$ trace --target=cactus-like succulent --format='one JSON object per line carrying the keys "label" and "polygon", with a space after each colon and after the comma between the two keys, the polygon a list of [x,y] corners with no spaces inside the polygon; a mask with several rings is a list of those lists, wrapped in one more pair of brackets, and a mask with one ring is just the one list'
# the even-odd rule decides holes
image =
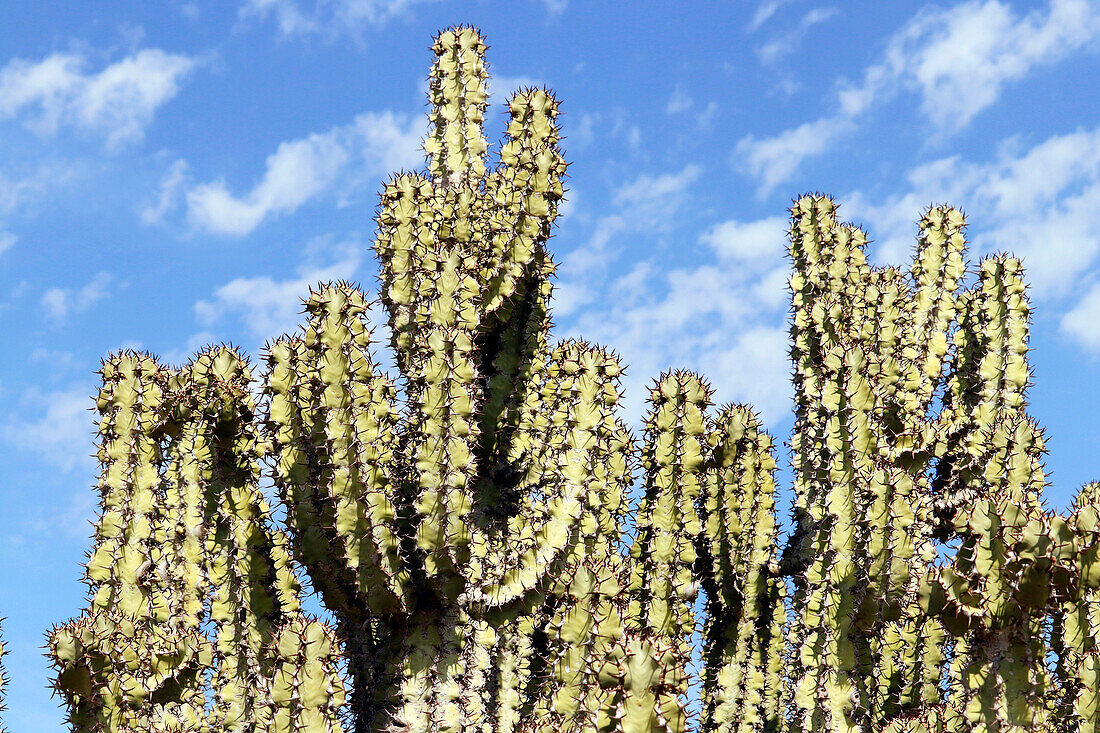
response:
{"label": "cactus-like succulent", "polygon": [[[1093,582],[1068,590],[1061,596],[1059,607],[1052,613],[1051,646],[1057,657],[1053,678],[1055,697],[1058,703],[1053,710],[1054,715],[1062,719],[1079,718],[1079,726],[1075,729],[1085,733],[1100,730],[1100,591]],[[1081,488],[1075,500],[1070,523],[1079,529],[1078,558],[1087,562],[1096,556],[1095,529],[1100,522],[1100,483],[1090,483]]]}
{"label": "cactus-like succulent", "polygon": [[737,405],[724,408],[707,425],[713,446],[706,464],[704,490],[700,503],[702,525],[698,534],[699,560],[696,565],[707,600],[706,608],[701,729],[718,733],[779,732],[785,725],[781,684],[786,620],[786,586],[778,574],[775,507],[775,462],[772,439],[760,428],[757,417],[748,407]]}
{"label": "cactus-like succulent", "polygon": [[[426,172],[397,174],[384,185],[377,215],[380,294],[398,374],[386,374],[375,361],[370,299],[351,282],[321,283],[307,296],[303,328],[267,344],[260,380],[233,347],[209,347],[179,370],[132,351],[108,357],[99,394],[100,511],[87,568],[91,604],[83,616],[50,632],[50,653],[74,731],[177,731],[577,733],[916,733],[1100,731],[1100,488],[1086,485],[1068,517],[1044,510],[1043,432],[1026,411],[1029,308],[1021,263],[1007,255],[985,258],[968,288],[964,215],[938,205],[923,212],[909,273],[868,263],[865,233],[839,219],[835,202],[818,193],[797,198],[791,210],[791,331],[795,394],[793,531],[782,551],[778,537],[774,443],[748,405],[713,406],[713,393],[701,375],[671,370],[655,380],[638,442],[620,416],[620,360],[603,346],[550,337],[553,264],[547,244],[564,191],[558,103],[548,91],[528,88],[512,95],[498,165],[490,165],[482,123],[488,107],[485,41],[473,27],[440,32],[433,44]],[[300,567],[336,621],[333,629],[300,612]],[[287,514],[287,527],[277,527],[258,483],[266,464]]]}
{"label": "cactus-like succulent", "polygon": [[[84,617],[52,630],[48,644],[58,674],[54,685],[67,702],[74,731],[244,731],[262,727],[273,730],[341,731],[338,715],[344,692],[336,669],[338,651],[331,631],[299,614],[299,586],[283,534],[270,528],[269,510],[257,486],[260,454],[248,366],[233,348],[215,346],[179,370],[165,368],[149,355],[124,351],[105,360],[101,372],[104,384],[96,401],[100,416],[101,509],[86,575],[93,600]],[[280,687],[293,683],[294,700],[279,698]]]}
{"label": "cactus-like succulent", "polygon": [[795,584],[794,609],[797,615],[791,627],[792,661],[798,671],[793,688],[795,730],[859,730],[882,725],[891,717],[935,698],[941,631],[921,618],[915,603],[916,579],[911,571],[932,559],[928,466],[936,451],[937,426],[926,417],[948,347],[947,336],[954,311],[954,293],[963,274],[962,216],[956,209],[931,208],[920,223],[917,251],[909,279],[893,268],[874,268],[866,260],[864,232],[837,221],[835,204],[824,196],[805,196],[792,207],[791,255],[794,262],[792,335],[797,415],[793,439],[795,474],[795,529],[783,561]]}
{"label": "cactus-like succulent", "polygon": [[[5,708],[3,704],[3,696],[6,691],[7,679],[5,671],[2,662],[3,657],[6,651],[2,637],[0,639],[0,712],[4,712]],[[0,722],[0,733],[4,733],[6,729],[3,726],[2,720]]]}
{"label": "cactus-like succulent", "polygon": [[[509,101],[510,120],[498,167],[487,171],[482,124],[488,94],[483,42],[475,29],[459,28],[440,33],[433,47],[428,173],[395,176],[382,193],[375,248],[381,264],[381,300],[386,310],[403,391],[373,365],[366,297],[346,282],[321,286],[306,303],[310,321],[303,333],[278,340],[268,347],[267,415],[279,461],[275,479],[289,508],[293,547],[343,631],[352,682],[351,711],[358,731],[394,725],[404,730],[512,730],[536,709],[577,725],[603,714],[601,690],[582,650],[593,644],[591,612],[615,615],[600,599],[616,596],[622,572],[611,559],[633,446],[617,415],[619,365],[614,356],[583,342],[548,343],[550,282],[553,265],[545,246],[563,191],[556,102],[545,90],[522,90]],[[555,658],[530,659],[534,647],[557,652]]]}

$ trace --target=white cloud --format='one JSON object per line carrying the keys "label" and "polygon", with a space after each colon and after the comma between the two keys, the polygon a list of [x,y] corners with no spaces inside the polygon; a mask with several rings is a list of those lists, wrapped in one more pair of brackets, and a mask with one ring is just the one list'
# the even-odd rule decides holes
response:
{"label": "white cloud", "polygon": [[157,109],[176,95],[181,81],[196,65],[195,59],[154,49],[145,49],[95,72],[88,72],[89,60],[78,54],[54,54],[37,63],[16,58],[0,69],[0,119],[9,119],[24,114],[29,128],[44,136],[53,136],[63,125],[102,135],[111,148],[142,138]]}
{"label": "white cloud", "polygon": [[[246,0],[240,10],[241,17],[257,16],[262,19],[273,17],[279,28],[281,34],[285,36],[321,32],[331,33],[350,32],[354,33],[368,25],[379,26],[395,17],[407,14],[414,5],[436,0],[316,0],[310,9],[303,9],[302,4],[293,0]],[[562,0],[549,0],[550,4],[556,4]]]}
{"label": "white cloud", "polygon": [[[572,112],[564,117],[564,131],[570,150],[575,150],[591,146],[597,139],[603,144],[607,144],[614,140],[621,141],[635,151],[641,144],[641,131],[638,125],[630,123],[630,113],[625,108],[617,108],[609,112]],[[578,120],[575,127],[573,120]]]}
{"label": "white cloud", "polygon": [[93,407],[92,392],[88,387],[73,387],[44,394],[34,388],[23,395],[27,408],[18,412],[28,417],[9,417],[0,429],[0,434],[8,444],[22,451],[29,451],[44,456],[50,464],[66,471],[72,470],[79,465],[90,465],[95,422],[89,410]]}
{"label": "white cloud", "polygon": [[1021,78],[1034,68],[1056,62],[1093,40],[1100,31],[1100,7],[1088,0],[1052,0],[1046,13],[1036,10],[1020,18],[1008,4],[993,0],[974,0],[948,9],[921,12],[891,41],[882,64],[867,71],[863,88],[879,94],[892,92],[890,87],[899,84],[920,91],[923,112],[940,127],[950,130],[962,128],[979,112],[995,102],[1005,84]]}
{"label": "white cloud", "polygon": [[646,387],[661,371],[677,367],[703,371],[716,387],[719,400],[751,400],[771,425],[789,411],[787,339],[783,324],[787,299],[786,220],[780,217],[748,222],[727,221],[716,224],[699,237],[698,246],[717,254],[718,264],[691,266],[675,264],[691,257],[690,248],[681,246],[672,267],[658,256],[644,258],[622,275],[614,278],[610,266],[618,255],[617,240],[632,237],[641,246],[648,234],[674,232],[676,223],[682,220],[689,187],[701,174],[701,169],[690,165],[677,172],[642,176],[625,184],[613,195],[611,211],[593,221],[589,242],[564,256],[552,309],[566,334],[613,346],[628,369],[624,378],[624,412],[635,425],[642,419]]}
{"label": "white cloud", "polygon": [[[176,366],[184,365],[191,361],[196,354],[209,345],[215,344],[220,341],[215,334],[209,331],[201,331],[190,336],[184,346],[175,348],[160,354],[160,362],[165,365]],[[134,350],[139,350],[141,345],[136,345]]]}
{"label": "white cloud", "polygon": [[1096,283],[1073,308],[1061,318],[1061,329],[1091,351],[1100,352],[1100,283]]}
{"label": "white cloud", "polygon": [[610,214],[602,217],[597,221],[592,235],[586,245],[581,246],[566,254],[557,269],[559,280],[554,289],[554,313],[560,316],[569,316],[594,298],[595,293],[589,282],[593,277],[605,272],[616,252],[608,245],[613,237],[629,228],[627,220],[618,214]]}
{"label": "white cloud", "polygon": [[283,280],[276,280],[268,276],[246,277],[237,278],[219,288],[211,300],[198,301],[195,305],[196,315],[204,326],[209,327],[231,314],[238,316],[252,336],[260,341],[294,330],[301,320],[300,315],[302,300],[308,296],[310,288],[320,282],[353,279],[360,262],[363,245],[355,240],[335,242],[328,238],[319,238],[307,245],[307,261],[298,268],[298,276]]}
{"label": "white cloud", "polygon": [[499,104],[504,102],[516,91],[526,88],[548,88],[541,80],[528,76],[514,76],[491,74],[488,83],[488,92],[493,98],[495,103]]}
{"label": "white cloud", "polygon": [[573,214],[576,208],[578,201],[578,196],[575,190],[571,189],[566,189],[564,196],[560,201],[558,207],[557,223],[559,226],[568,220]]}
{"label": "white cloud", "polygon": [[307,138],[281,143],[275,152],[267,158],[265,176],[244,198],[238,198],[229,193],[223,180],[200,185],[187,193],[190,220],[197,226],[216,233],[242,236],[248,234],[269,214],[291,212],[331,184],[339,170],[348,162],[347,151],[331,136],[314,134]]}
{"label": "white cloud", "polygon": [[[194,226],[218,234],[241,236],[249,234],[266,218],[274,214],[291,213],[303,204],[332,187],[350,167],[356,168],[355,175],[384,175],[398,169],[414,167],[421,159],[419,145],[421,130],[419,121],[410,122],[389,112],[362,114],[348,125],[334,127],[327,132],[281,143],[273,154],[267,157],[265,175],[246,195],[238,196],[231,194],[223,180],[201,184],[187,192],[188,218]],[[353,177],[347,181],[353,186],[362,180]]]}
{"label": "white cloud", "polygon": [[667,231],[683,204],[687,188],[702,172],[698,166],[689,164],[677,173],[656,176],[642,175],[620,187],[612,196],[613,210],[595,220],[592,234],[587,243],[574,249],[565,256],[558,268],[559,281],[555,288],[554,311],[560,316],[570,315],[591,301],[597,293],[592,284],[604,280],[609,264],[619,252],[612,244],[614,238],[625,233]]}
{"label": "white cloud", "polygon": [[332,3],[336,16],[349,26],[353,26],[365,23],[376,25],[381,24],[395,17],[407,14],[413,6],[427,2],[432,2],[436,0],[336,0]]}
{"label": "white cloud", "polygon": [[677,84],[666,105],[666,114],[675,114],[687,111],[693,107],[694,103],[690,96],[689,97],[681,85]]}
{"label": "white cloud", "polygon": [[844,216],[868,221],[872,238],[880,241],[877,258],[889,262],[901,262],[912,251],[917,217],[930,202],[947,202],[967,210],[973,251],[983,253],[1006,251],[1021,257],[1036,297],[1057,299],[1063,296],[1100,255],[1100,233],[1093,224],[1096,210],[1100,210],[1100,128],[1052,137],[1024,151],[1015,150],[1013,145],[1003,146],[995,161],[984,164],[965,163],[954,157],[931,162],[915,168],[908,176],[909,190],[874,204],[858,191],[842,198]]}
{"label": "white cloud", "polygon": [[758,6],[749,25],[747,30],[752,32],[757,30],[767,21],[784,5],[788,4],[792,0],[767,0]]}
{"label": "white cloud", "polygon": [[791,269],[789,265],[785,259],[782,264],[775,267],[769,272],[761,276],[749,287],[753,296],[768,309],[777,309],[782,306],[789,304],[790,300],[789,284]]}
{"label": "white cloud", "polygon": [[58,323],[62,323],[72,314],[84,312],[97,302],[109,296],[109,287],[115,279],[110,274],[100,271],[88,283],[79,289],[51,288],[44,293],[41,299],[41,303],[49,318]]}
{"label": "white cloud", "polygon": [[703,374],[708,375],[719,399],[727,402],[732,401],[748,403],[759,413],[764,424],[770,426],[789,416],[793,406],[793,391],[789,353],[789,331],[785,324],[772,327],[758,326],[727,336],[733,343],[725,348],[717,347],[701,355],[699,362]]}
{"label": "white cloud", "polygon": [[10,178],[0,171],[0,255],[11,249],[18,241],[17,235],[4,229],[4,215],[12,214],[32,201],[41,197],[50,189],[60,186],[77,175],[76,168],[72,168],[48,164],[39,164],[33,173],[14,179]]}
{"label": "white cloud", "polygon": [[14,179],[10,178],[0,171],[0,214],[10,214],[22,205],[43,195],[49,189],[60,185],[74,178],[77,174],[76,169],[50,164],[41,164],[34,172]]}
{"label": "white cloud", "polygon": [[565,124],[565,131],[568,137],[570,145],[573,149],[586,147],[594,142],[595,138],[595,126],[600,117],[597,113],[583,112],[578,117],[578,122],[574,129],[567,116]]}
{"label": "white cloud", "polygon": [[[24,517],[22,524],[24,531],[42,541],[49,542],[61,535],[71,540],[80,539],[85,540],[99,513],[99,504],[96,490],[82,489],[72,493],[65,503],[50,502],[44,506],[40,504],[33,509],[33,514]],[[84,437],[82,444],[88,446],[89,452],[94,444],[94,437]]]}
{"label": "white cloud", "polygon": [[306,16],[298,7],[294,0],[247,0],[240,10],[241,17],[253,15],[263,18],[273,15],[282,35],[287,36],[299,33],[314,32],[318,30],[319,24],[315,19]]}
{"label": "white cloud", "polygon": [[714,249],[722,259],[744,261],[771,260],[784,255],[787,249],[787,241],[788,219],[778,216],[746,223],[733,220],[723,222],[713,227],[702,236],[701,241]]}
{"label": "white cloud", "polygon": [[72,352],[61,350],[55,350],[39,347],[31,351],[28,357],[28,361],[42,366],[51,371],[62,373],[70,371],[75,364],[75,357]]}
{"label": "white cloud", "polygon": [[916,221],[922,210],[934,202],[950,203],[970,211],[973,205],[968,195],[977,187],[982,176],[971,166],[964,166],[956,156],[916,166],[908,175],[908,192],[893,195],[878,203],[872,202],[861,192],[857,191],[847,194],[840,201],[843,218],[850,219],[861,226],[869,226],[871,238],[876,244],[873,249],[876,259],[883,263],[897,264],[910,257],[915,246]]}
{"label": "white cloud", "polygon": [[[790,398],[787,332],[783,323],[787,276],[785,263],[757,276],[731,259],[719,265],[666,269],[653,262],[642,262],[629,273],[611,284],[603,298],[576,315],[567,332],[615,347],[626,367],[624,409],[630,421],[641,420],[647,384],[662,371],[675,368],[699,370],[713,384],[719,401],[749,401],[761,412],[766,424],[774,424],[790,410]],[[747,229],[761,229],[748,223]]]}
{"label": "white cloud", "polygon": [[187,181],[187,164],[185,160],[179,159],[171,164],[161,179],[156,200],[143,207],[140,212],[143,222],[147,224],[154,224],[162,222],[164,217],[177,206],[179,193]]}
{"label": "white cloud", "polygon": [[838,14],[837,8],[815,8],[803,15],[799,22],[784,33],[757,48],[757,54],[761,62],[765,64],[771,64],[794,51],[798,44],[812,27],[829,19]]}
{"label": "white cloud", "polygon": [[800,21],[800,26],[807,29],[812,26],[825,21],[833,17],[839,13],[839,10],[835,8],[822,8],[814,8],[805,14]]}
{"label": "white cloud", "polygon": [[695,115],[696,121],[700,129],[705,129],[709,128],[714,119],[719,108],[718,102],[712,101],[708,102],[706,107]]}
{"label": "white cloud", "polygon": [[613,195],[613,203],[622,208],[634,217],[639,217],[653,223],[667,221],[668,216],[681,205],[687,187],[698,178],[702,171],[698,165],[688,164],[679,173],[656,176],[642,175],[633,181],[619,188]]}
{"label": "white cloud", "polygon": [[758,196],[765,196],[781,183],[788,181],[806,158],[818,156],[830,148],[837,138],[853,128],[853,122],[843,118],[823,118],[813,122],[808,122],[773,137],[758,140],[752,135],[745,136],[736,145],[733,157],[734,167],[750,174],[760,181]]}
{"label": "white cloud", "polygon": [[922,10],[888,41],[882,60],[864,70],[860,83],[843,85],[836,97],[838,111],[766,139],[748,135],[737,144],[734,166],[760,180],[759,195],[766,195],[777,185],[790,179],[804,159],[823,154],[837,137],[857,129],[857,119],[874,106],[888,101],[904,90],[920,95],[922,113],[943,133],[955,132],[966,126],[979,113],[996,102],[1005,86],[1041,67],[1051,65],[1080,50],[1100,36],[1100,6],[1088,0],[1051,0],[1045,12],[1037,10],[1022,16],[1001,0],[973,0],[948,8],[929,7]]}

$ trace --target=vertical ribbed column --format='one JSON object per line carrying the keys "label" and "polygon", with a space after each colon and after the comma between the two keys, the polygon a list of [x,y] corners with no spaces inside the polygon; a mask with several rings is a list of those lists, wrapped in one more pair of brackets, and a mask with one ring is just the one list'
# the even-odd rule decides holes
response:
{"label": "vertical ribbed column", "polygon": [[702,530],[699,537],[701,581],[707,597],[704,633],[701,730],[711,733],[760,733],[780,731],[783,723],[781,692],[784,661],[785,586],[777,571],[778,540],[775,513],[775,462],[771,437],[760,429],[756,416],[745,406],[731,406],[722,410],[711,425],[714,447],[708,461],[700,507]]}
{"label": "vertical ribbed column", "polygon": [[484,155],[488,147],[482,129],[488,96],[488,76],[485,55],[486,46],[479,32],[471,27],[457,27],[438,33],[431,48],[436,57],[429,75],[430,133],[424,143],[431,175],[444,186],[453,187],[479,180],[485,175]]}
{"label": "vertical ribbed column", "polygon": [[1029,309],[1019,261],[1003,256],[982,260],[978,284],[960,298],[960,319],[955,338],[956,351],[941,417],[943,448],[935,483],[940,534],[960,538],[952,565],[941,567],[922,590],[924,608],[939,615],[948,631],[959,637],[951,670],[953,716],[978,731],[1024,731],[1047,723],[1046,700],[1050,684],[1043,616],[1050,594],[1050,577],[1026,550],[1036,541],[1042,506],[1044,440],[1040,429],[1025,413],[1029,368],[1027,362]]}
{"label": "vertical ribbed column", "polygon": [[630,551],[629,603],[626,615],[626,636],[613,658],[619,663],[621,684],[618,714],[623,731],[654,730],[680,733],[688,728],[686,701],[692,637],[696,623],[692,606],[699,588],[693,570],[697,555],[695,545],[700,526],[696,503],[700,497],[707,453],[705,410],[711,405],[711,391],[698,376],[684,371],[663,374],[651,390],[643,451],[644,493],[637,514],[634,539]]}
{"label": "vertical ribbed column", "polygon": [[82,618],[51,630],[48,649],[58,674],[54,685],[69,706],[69,721],[74,731],[205,731],[203,674],[213,658],[210,642],[196,631],[194,584],[200,582],[201,570],[185,568],[165,540],[176,536],[170,531],[161,472],[161,442],[172,421],[171,402],[166,396],[168,372],[146,353],[123,352],[106,358],[100,371],[104,382],[95,401],[99,414],[100,510],[86,576],[91,593],[90,608]]}

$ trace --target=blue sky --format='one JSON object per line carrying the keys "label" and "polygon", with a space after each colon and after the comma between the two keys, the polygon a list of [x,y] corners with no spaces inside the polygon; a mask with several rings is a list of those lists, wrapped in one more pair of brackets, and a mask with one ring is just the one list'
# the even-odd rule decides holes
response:
{"label": "blue sky", "polygon": [[688,367],[706,373],[721,400],[752,401],[781,441],[791,427],[786,338],[785,208],[802,191],[825,191],[839,199],[842,215],[866,227],[877,263],[905,264],[922,207],[950,202],[969,213],[971,255],[1008,250],[1022,256],[1034,288],[1032,413],[1049,431],[1050,506],[1064,509],[1078,486],[1100,474],[1100,231],[1100,1],[942,3],[778,0],[754,2],[610,3],[569,0],[238,0],[234,2],[11,2],[0,9],[0,165],[0,318],[6,355],[0,366],[0,609],[9,650],[6,723],[13,732],[62,729],[63,713],[47,692],[43,633],[85,606],[80,567],[95,507],[91,405],[99,359],[120,347],[146,348],[177,364],[203,344],[232,340],[255,357],[266,340],[296,326],[299,300],[316,281],[345,277],[372,286],[377,269],[370,252],[377,189],[390,171],[419,167],[430,38],[436,30],[458,23],[478,24],[487,38],[495,96],[489,138],[500,139],[504,93],[523,85],[548,85],[562,101],[569,194],[552,246],[559,266],[555,318],[559,336],[582,335],[617,349],[627,364],[627,417],[637,423],[647,382],[667,367]]}

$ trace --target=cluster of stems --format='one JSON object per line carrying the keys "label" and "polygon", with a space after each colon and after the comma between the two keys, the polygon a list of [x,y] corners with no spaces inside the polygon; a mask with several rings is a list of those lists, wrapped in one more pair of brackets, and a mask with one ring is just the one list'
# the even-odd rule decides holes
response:
{"label": "cluster of stems", "polygon": [[[864,232],[841,221],[830,197],[806,194],[790,208],[791,334],[795,402],[792,531],[782,547],[776,515],[776,446],[748,405],[719,405],[703,376],[671,370],[652,382],[642,433],[635,438],[620,412],[620,360],[603,346],[551,337],[552,258],[546,246],[564,196],[559,103],[546,89],[523,89],[510,96],[498,163],[489,165],[483,123],[488,104],[486,45],[476,29],[458,26],[434,38],[426,172],[397,174],[384,185],[377,214],[378,302],[349,282],[320,283],[306,298],[304,326],[266,345],[258,378],[235,348],[209,347],[180,369],[125,351],[104,360],[99,396],[100,509],[86,572],[91,602],[82,616],[50,632],[49,650],[74,731],[524,733],[918,733],[1096,732],[1100,723],[1100,484],[1085,486],[1066,517],[1044,509],[1043,432],[1027,413],[1029,308],[1021,263],[1008,255],[988,257],[969,275],[965,263],[965,218],[958,209],[936,205],[923,212],[909,272],[868,262]],[[380,369],[372,327],[375,302],[385,314],[396,374]],[[301,572],[332,616],[328,625],[301,612]],[[285,527],[275,521],[259,483],[266,468],[286,514]]]}

